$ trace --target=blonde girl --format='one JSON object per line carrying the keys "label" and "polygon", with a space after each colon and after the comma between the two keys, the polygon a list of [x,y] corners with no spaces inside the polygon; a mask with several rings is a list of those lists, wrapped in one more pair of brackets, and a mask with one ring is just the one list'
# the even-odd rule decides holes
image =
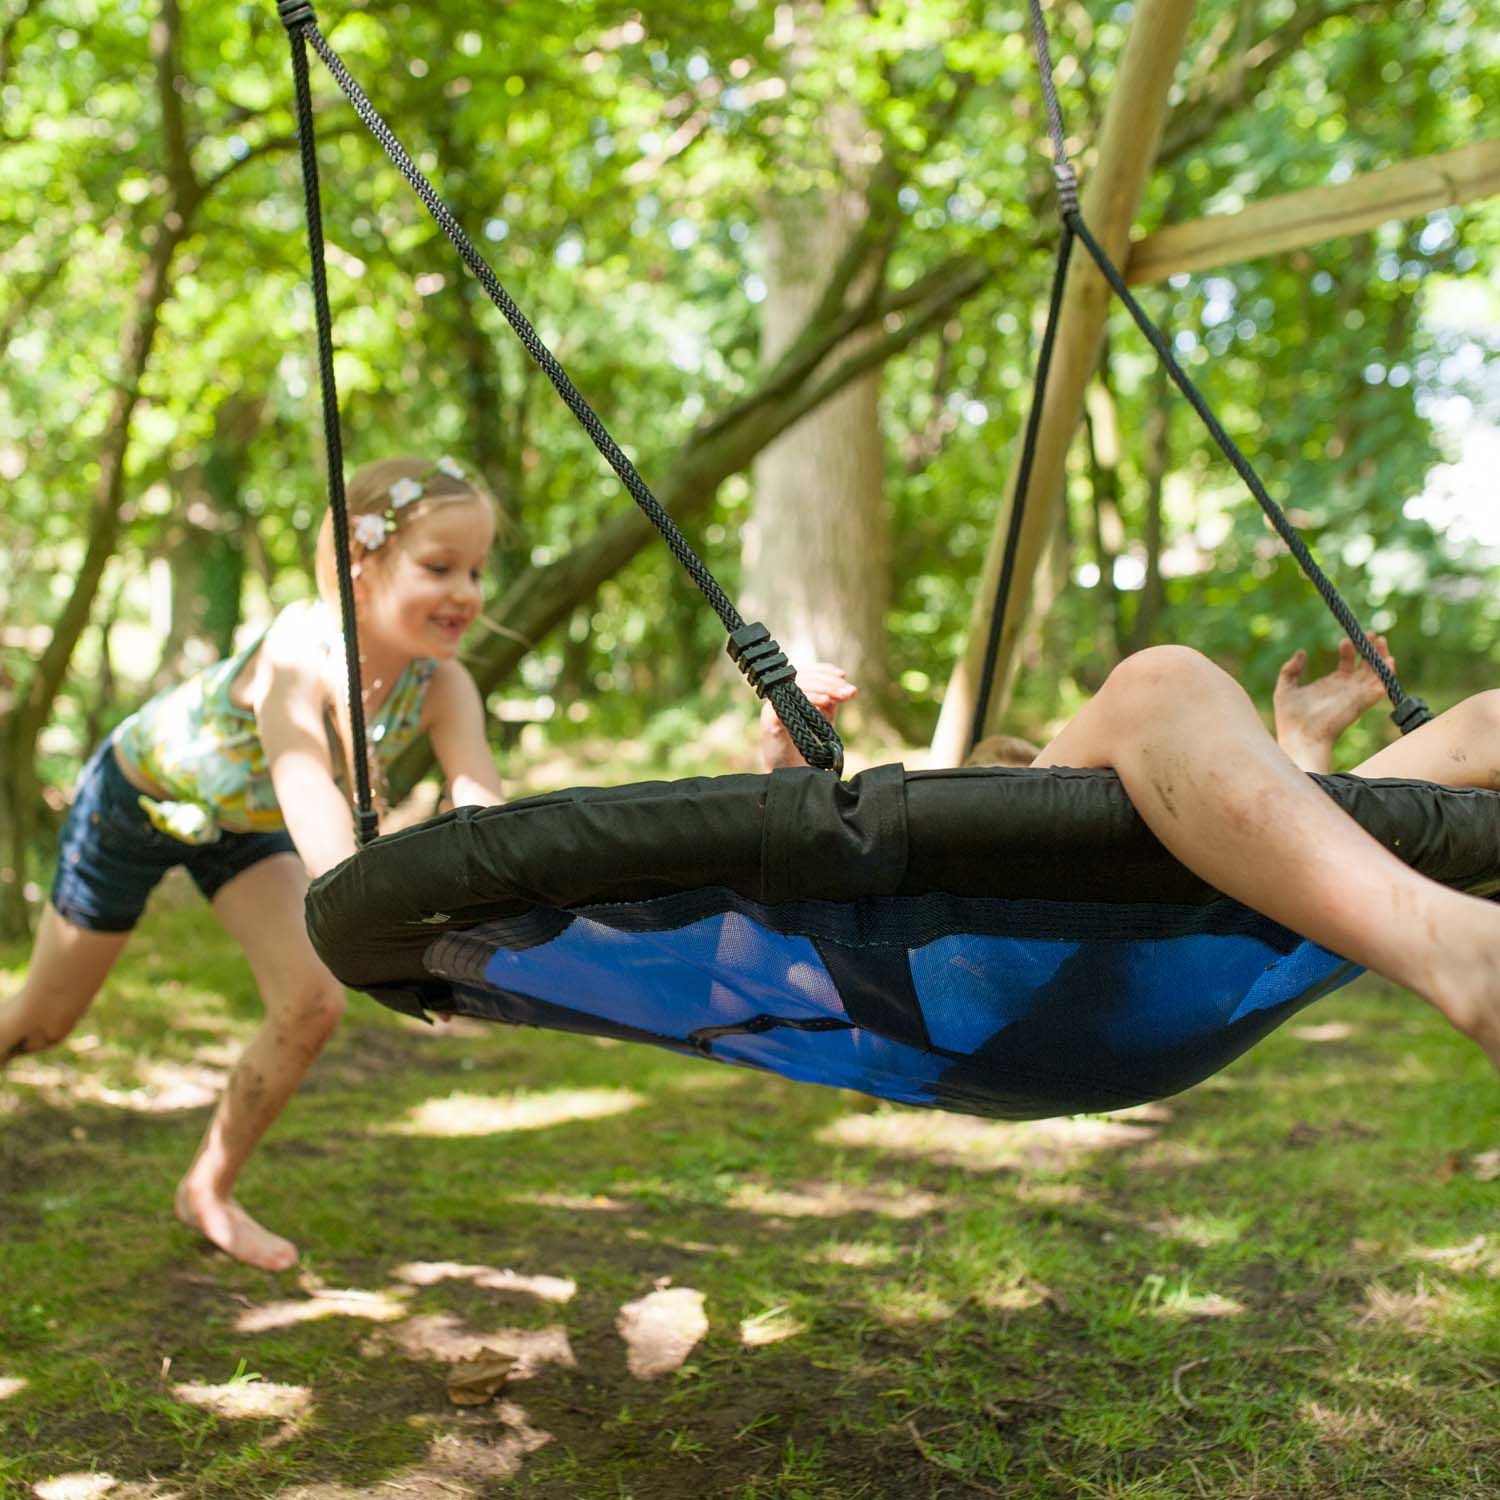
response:
{"label": "blonde girl", "polygon": [[[159,879],[174,865],[183,865],[247,957],[265,1007],[266,1019],[239,1059],[175,1199],[177,1217],[245,1264],[278,1272],[297,1261],[296,1245],[258,1223],[233,1196],[236,1179],[254,1148],[294,1092],[343,1013],[343,989],[315,956],[305,933],[302,907],[308,881],[353,853],[346,661],[337,611],[331,515],[323,523],[316,552],[320,600],[289,605],[248,648],[158,695],[116,729],[85,766],[62,836],[58,869],[21,990],[0,1008],[0,1062],[54,1045],[68,1035],[100,989]],[[484,485],[453,459],[395,458],[369,465],[352,476],[347,489],[362,688],[372,784],[407,744],[426,733],[456,802],[485,805],[502,800],[499,777],[487,744],[481,695],[455,653],[480,608],[482,574],[499,517]]]}

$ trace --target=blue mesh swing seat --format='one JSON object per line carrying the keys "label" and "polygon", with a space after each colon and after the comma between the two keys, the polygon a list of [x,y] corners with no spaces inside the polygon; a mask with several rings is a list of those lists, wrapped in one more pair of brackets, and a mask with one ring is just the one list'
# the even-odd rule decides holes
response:
{"label": "blue mesh swing seat", "polygon": [[[347,535],[306,51],[311,46],[726,626],[732,656],[780,716],[809,769],[558,793],[489,809],[464,809],[375,840],[356,659],[349,650],[353,765],[364,848],[312,885],[306,911],[314,945],[337,977],[403,1012],[439,1011],[627,1039],[918,1104],[1017,1118],[1119,1107],[1175,1093],[1222,1067],[1298,1010],[1355,976],[1353,965],[1204,884],[1161,848],[1108,770],[971,770],[909,774],[888,765],[841,782],[842,748],[763,626],[746,624],[318,30],[309,0],[277,0],[292,43],[336,540]],[[1068,257],[1076,239],[1087,249],[1388,692],[1403,730],[1429,717],[1421,701],[1408,696],[1198,394],[1081,219],[1050,74],[1041,11],[1031,0],[1064,221],[983,683],[990,682]],[[1386,847],[1424,874],[1458,888],[1489,893],[1500,884],[1500,792],[1321,776],[1321,787]],[[339,557],[345,640],[357,639],[347,553]]]}
{"label": "blue mesh swing seat", "polygon": [[[378,840],[315,884],[308,902],[309,932],[336,975],[400,1011],[430,1010],[634,1040],[915,1104],[1016,1119],[1121,1107],[1178,1092],[1216,1071],[1303,1007],[1356,976],[1358,968],[1202,883],[1161,848],[1108,770],[990,770],[912,773],[887,765],[844,781],[811,769],[562,792],[488,809],[462,809]],[[1316,779],[1343,808],[1414,868],[1461,889],[1494,885],[1500,858],[1500,793],[1334,775]]]}

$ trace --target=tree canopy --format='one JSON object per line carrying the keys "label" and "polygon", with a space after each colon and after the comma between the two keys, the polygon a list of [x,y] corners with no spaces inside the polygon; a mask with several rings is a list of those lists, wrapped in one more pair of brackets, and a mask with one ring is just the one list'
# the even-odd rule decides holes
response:
{"label": "tree canopy", "polygon": [[[1024,404],[1056,225],[1024,7],[999,0],[802,4],[406,4],[321,6],[320,26],[643,472],[732,591],[751,458],[851,372],[833,351],[852,326],[869,329],[867,364],[880,370],[893,550],[889,639],[905,735],[925,737],[955,655]],[[0,318],[8,375],[0,395],[0,703],[11,884],[44,787],[54,807],[89,742],[157,682],[226,648],[239,627],[311,589],[310,545],[324,500],[286,35],[270,3],[186,9],[161,0],[11,0],[0,12]],[[1495,407],[1497,209],[1492,203],[1428,216],[1146,291],[1179,352],[1369,626],[1391,633],[1405,681],[1438,702],[1489,681],[1499,610],[1495,546],[1439,494],[1447,446]],[[721,648],[716,622],[649,538],[618,486],[321,69],[313,73],[340,392],[350,464],[407,448],[461,454],[484,470],[516,524],[497,547],[491,633],[476,643],[476,673],[493,696],[528,698],[554,737],[625,733],[701,692]],[[1053,569],[1060,583],[1027,657],[1014,717],[1034,734],[1091,687],[1123,650],[1167,637],[1196,643],[1262,691],[1294,644],[1331,645],[1333,624],[1121,320],[1074,460]],[[1484,100],[1500,93],[1500,43],[1473,0],[1213,0],[1198,9],[1141,222],[1179,221],[1478,139]],[[839,101],[857,102],[871,151],[870,217],[801,340],[769,369],[759,362],[757,228],[769,195],[819,187],[816,123]],[[1131,6],[1074,0],[1049,11],[1063,105],[1085,178]]]}

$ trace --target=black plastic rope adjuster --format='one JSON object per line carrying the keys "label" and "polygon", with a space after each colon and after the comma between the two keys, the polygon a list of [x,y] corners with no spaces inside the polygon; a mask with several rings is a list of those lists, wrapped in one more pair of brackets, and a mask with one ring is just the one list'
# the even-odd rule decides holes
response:
{"label": "black plastic rope adjuster", "polygon": [[795,670],[763,623],[754,622],[742,625],[730,633],[725,649],[748,680],[760,698],[764,699],[771,688],[781,683],[795,679]]}
{"label": "black plastic rope adjuster", "polygon": [[310,0],[277,0],[277,12],[285,27],[290,31],[297,27],[307,23],[316,23],[316,16]]}
{"label": "black plastic rope adjuster", "polygon": [[1400,731],[1404,735],[1432,720],[1433,715],[1428,705],[1423,699],[1413,696],[1405,696],[1390,716]]}

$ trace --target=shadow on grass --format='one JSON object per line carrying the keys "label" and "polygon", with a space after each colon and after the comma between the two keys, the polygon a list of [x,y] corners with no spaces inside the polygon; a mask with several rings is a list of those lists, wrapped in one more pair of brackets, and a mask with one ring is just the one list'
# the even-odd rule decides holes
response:
{"label": "shadow on grass", "polygon": [[[0,1493],[68,1498],[413,1496],[670,1497],[1200,1496],[1495,1493],[1500,1471],[1490,1407],[1500,1383],[1500,1244],[1492,1232],[1494,1101],[1484,1069],[1415,1003],[1371,986],[1334,1001],[1189,1096],[1124,1115],[1015,1125],[911,1111],[638,1048],[473,1025],[428,1034],[361,1003],[244,1178],[246,1203],[305,1247],[300,1271],[270,1278],[211,1253],[169,1218],[170,1191],[204,1126],[209,1094],[256,1012],[206,920],[187,913],[157,931],[196,945],[189,965],[147,935],[78,1046],[12,1071],[0,1090]],[[448,1394],[456,1368],[486,1361],[505,1375],[491,1400],[461,1407]]]}

